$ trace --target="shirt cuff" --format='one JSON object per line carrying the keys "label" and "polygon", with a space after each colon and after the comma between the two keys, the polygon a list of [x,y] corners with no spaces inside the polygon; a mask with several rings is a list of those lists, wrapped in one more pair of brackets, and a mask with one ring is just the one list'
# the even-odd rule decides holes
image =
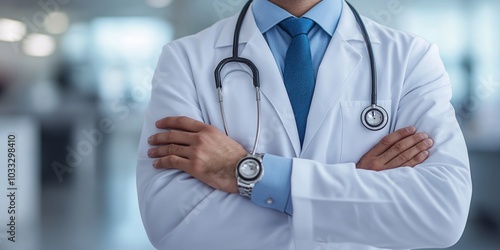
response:
{"label": "shirt cuff", "polygon": [[292,159],[282,157],[268,154],[265,154],[263,159],[264,173],[263,177],[260,181],[256,183],[252,191],[251,200],[254,204],[263,207],[277,210],[291,215],[293,214],[293,210],[291,198],[291,183],[292,163]]}

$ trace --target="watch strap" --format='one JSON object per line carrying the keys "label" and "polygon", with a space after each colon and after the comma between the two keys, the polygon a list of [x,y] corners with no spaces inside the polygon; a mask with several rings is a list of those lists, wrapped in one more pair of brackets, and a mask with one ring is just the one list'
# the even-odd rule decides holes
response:
{"label": "watch strap", "polygon": [[253,187],[245,186],[243,186],[239,184],[238,185],[239,194],[245,197],[250,198],[251,198],[252,193],[253,189]]}
{"label": "watch strap", "polygon": [[[262,170],[261,177],[256,181],[251,183],[243,180],[237,175],[237,183],[239,194],[243,196],[244,197],[251,198],[252,192],[255,185],[261,178],[263,174],[263,169]],[[256,153],[255,155],[248,154],[245,158],[251,156],[256,158],[260,161],[262,168],[263,168],[263,165],[262,165],[264,154],[260,153]],[[238,165],[237,168],[239,167]]]}

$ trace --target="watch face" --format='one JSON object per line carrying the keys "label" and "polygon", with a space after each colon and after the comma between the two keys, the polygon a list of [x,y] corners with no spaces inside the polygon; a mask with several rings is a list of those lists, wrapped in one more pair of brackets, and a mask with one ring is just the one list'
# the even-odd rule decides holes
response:
{"label": "watch face", "polygon": [[238,170],[239,176],[245,180],[250,181],[251,181],[257,178],[259,175],[261,168],[260,164],[256,159],[248,158],[249,159],[244,159],[240,164]]}

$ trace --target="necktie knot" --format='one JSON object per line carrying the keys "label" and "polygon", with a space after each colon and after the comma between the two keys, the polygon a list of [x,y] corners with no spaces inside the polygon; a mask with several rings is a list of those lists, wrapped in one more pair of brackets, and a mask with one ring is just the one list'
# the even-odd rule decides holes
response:
{"label": "necktie knot", "polygon": [[292,37],[303,34],[308,34],[311,30],[314,24],[314,23],[311,19],[303,18],[296,18],[292,17],[284,20],[279,23],[279,27],[280,27]]}

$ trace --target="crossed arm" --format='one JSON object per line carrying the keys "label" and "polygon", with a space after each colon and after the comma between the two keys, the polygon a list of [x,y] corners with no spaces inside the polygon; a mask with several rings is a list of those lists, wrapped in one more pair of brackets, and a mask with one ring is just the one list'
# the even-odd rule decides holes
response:
{"label": "crossed arm", "polygon": [[[215,127],[187,117],[167,117],[156,122],[156,127],[167,131],[158,133],[148,138],[148,144],[155,146],[148,151],[148,156],[156,159],[153,163],[153,167],[160,169],[177,169],[187,173],[202,182],[215,189],[229,193],[238,193],[235,174],[235,168],[239,160],[247,154],[246,150],[237,142],[227,136]],[[429,150],[432,146],[433,142],[426,133],[416,131],[416,127],[405,127],[386,136],[362,157],[356,165],[358,169],[381,171],[405,166],[413,167],[425,161],[429,156]]]}
{"label": "crossed arm", "polygon": [[[145,227],[152,242],[157,248],[178,249],[198,249],[202,248],[223,249],[249,248],[258,249],[281,249],[296,241],[340,243],[353,242],[364,245],[396,249],[446,247],[455,243],[463,232],[470,202],[471,184],[466,148],[450,104],[451,86],[434,47],[430,48],[407,74],[402,92],[405,93],[398,103],[398,112],[394,127],[399,128],[412,125],[432,135],[434,142],[424,133],[418,133],[414,127],[399,130],[385,137],[355,163],[326,164],[312,160],[293,159],[291,196],[294,210],[291,218],[284,213],[254,205],[249,200],[227,193],[236,193],[235,164],[246,153],[242,146],[211,125],[196,121],[203,119],[193,84],[188,84],[192,79],[182,68],[184,62],[179,62],[173,50],[168,47],[163,57],[174,59],[166,65],[167,60],[160,60],[159,67],[171,75],[158,70],[150,106],[147,112],[143,137],[152,135],[148,146],[144,137],[141,143],[137,170],[139,202]],[[196,120],[184,117],[162,117],[184,115],[198,119]],[[252,232],[243,238],[239,236],[244,232]],[[242,212],[257,216],[240,216]],[[151,166],[154,158],[157,170]],[[190,235],[196,235],[196,241],[191,240]],[[327,193],[324,187],[332,187]],[[145,151],[151,148],[147,156]]]}

